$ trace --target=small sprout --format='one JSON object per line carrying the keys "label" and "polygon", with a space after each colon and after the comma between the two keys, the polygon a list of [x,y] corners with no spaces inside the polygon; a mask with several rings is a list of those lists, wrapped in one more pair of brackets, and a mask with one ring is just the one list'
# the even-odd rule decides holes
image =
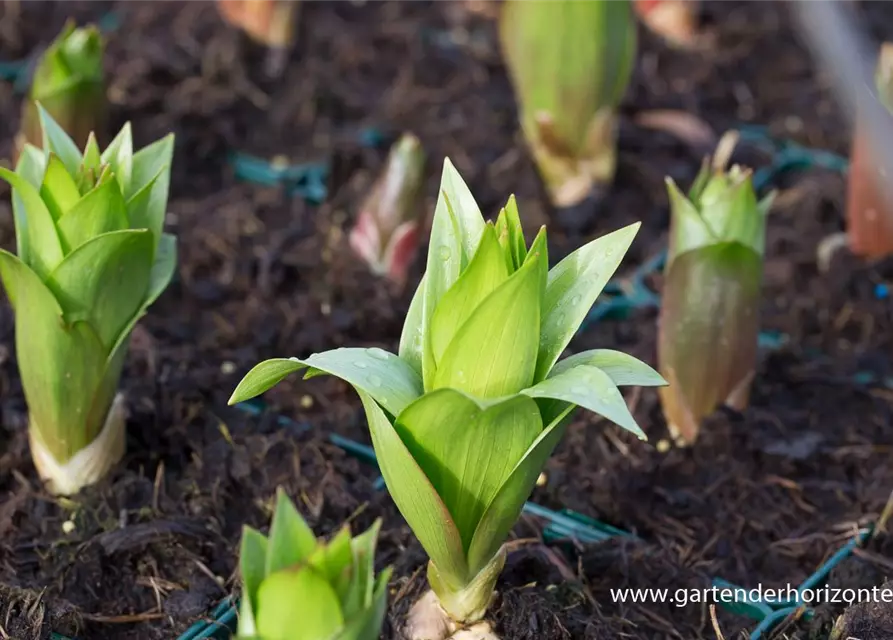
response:
{"label": "small sprout", "polygon": [[391,572],[390,567],[376,576],[374,570],[375,552],[381,521],[376,521],[368,531],[356,537],[351,536],[349,527],[345,526],[328,542],[318,540],[282,489],[279,488],[269,536],[265,536],[251,527],[244,526],[240,554],[240,570],[243,584],[237,638],[247,640],[376,640],[380,635],[387,604],[387,587]]}
{"label": "small sprout", "polygon": [[[886,191],[892,183],[882,167],[878,165],[873,156],[870,133],[861,119],[857,117],[851,155],[851,164],[848,175],[847,228],[850,249],[854,254],[869,259],[882,258],[893,254],[893,206]],[[893,111],[893,43],[884,43],[881,48],[875,77],[877,95],[888,111]]]}
{"label": "small sprout", "polygon": [[633,70],[636,48],[636,27],[629,0],[595,1],[561,0],[506,0],[498,27],[502,50],[518,99],[523,132],[553,204],[558,207],[569,207],[577,204],[612,182],[616,167],[617,107],[625,92]]}
{"label": "small sprout", "polygon": [[[440,640],[461,626],[478,622],[485,616],[506,559],[505,541],[577,407],[596,412],[644,439],[617,386],[626,385],[660,386],[666,382],[651,367],[621,352],[601,349],[583,352],[558,360],[624,256],[640,225],[634,224],[589,242],[549,270],[546,231],[543,227],[528,246],[513,196],[494,222],[486,222],[466,184],[447,159],[432,225],[426,271],[408,310],[397,355],[378,348],[342,348],[299,358],[270,359],[251,370],[234,391],[229,403],[243,402],[268,390],[290,374],[307,369],[305,378],[330,373],[352,384],[363,402],[378,463],[393,500],[429,555],[428,580],[433,591],[418,601],[410,614],[408,636],[414,640]],[[494,637],[482,622],[481,637]]]}
{"label": "small sprout", "polygon": [[774,193],[758,202],[751,181],[751,171],[736,165],[727,170],[726,166],[737,140],[737,133],[729,132],[720,141],[711,165],[706,160],[687,198],[671,179],[667,179],[671,209],[671,230],[659,324],[658,358],[659,370],[670,385],[659,390],[663,411],[673,438],[681,444],[692,444],[697,437],[701,421],[723,403],[741,411],[747,404],[755,367],[759,324],[758,311],[762,274],[766,219]]}
{"label": "small sprout", "polygon": [[279,76],[283,70],[288,54],[293,46],[299,5],[299,0],[217,0],[217,6],[220,14],[227,23],[242,30],[253,40],[267,47],[270,55],[267,61],[267,70],[270,76]]}
{"label": "small sprout", "polygon": [[373,273],[386,277],[401,286],[405,283],[408,269],[416,253],[424,217],[423,192],[425,154],[419,140],[411,134],[404,134],[391,150],[384,169],[361,207],[355,224],[350,233],[349,242],[354,251],[366,261]]}
{"label": "small sprout", "polygon": [[642,22],[653,32],[661,37],[670,44],[682,48],[689,48],[696,44],[698,36],[698,29],[700,0],[633,0],[636,13]]}
{"label": "small sprout", "polygon": [[163,232],[174,141],[172,134],[134,153],[129,123],[101,153],[93,134],[88,137],[83,153],[47,111],[38,104],[43,150],[26,143],[14,172],[0,168],[0,177],[11,185],[18,256],[0,250],[0,277],[15,314],[17,362],[29,411],[31,452],[38,471],[54,493],[71,494],[103,477],[124,453],[125,405],[122,396],[116,394],[133,328],[173,277],[176,260],[176,238]]}
{"label": "small sprout", "polygon": [[85,145],[90,134],[96,131],[101,137],[105,132],[106,95],[103,74],[103,58],[104,42],[97,27],[76,28],[74,22],[68,22],[62,32],[41,57],[37,65],[29,93],[24,101],[19,149],[25,142],[40,147],[43,141],[38,110],[38,103],[46,110],[79,147]]}

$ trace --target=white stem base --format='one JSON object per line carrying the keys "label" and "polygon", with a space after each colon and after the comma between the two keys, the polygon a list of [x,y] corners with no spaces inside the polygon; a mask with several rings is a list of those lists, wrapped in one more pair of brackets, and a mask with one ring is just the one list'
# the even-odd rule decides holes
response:
{"label": "white stem base", "polygon": [[111,406],[103,428],[94,440],[64,463],[59,463],[41,441],[36,428],[29,427],[29,439],[33,461],[40,477],[45,483],[48,490],[55,495],[73,495],[85,487],[102,479],[123,456],[125,449],[126,404],[123,393],[118,393]]}
{"label": "white stem base", "polygon": [[436,595],[433,591],[429,590],[413,606],[409,613],[405,632],[409,640],[500,640],[488,623],[484,621],[475,623],[468,627],[460,628],[458,624],[450,618],[440,605]]}

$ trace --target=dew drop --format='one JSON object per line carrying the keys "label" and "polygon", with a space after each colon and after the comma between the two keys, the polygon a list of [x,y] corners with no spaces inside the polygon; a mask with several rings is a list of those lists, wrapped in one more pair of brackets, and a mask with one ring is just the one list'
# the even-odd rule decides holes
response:
{"label": "dew drop", "polygon": [[585,387],[579,386],[575,386],[570,389],[571,394],[578,394],[582,395],[587,393],[587,389]]}
{"label": "dew drop", "polygon": [[439,257],[444,261],[447,261],[451,259],[451,252],[449,247],[443,245],[439,247],[438,252]]}
{"label": "dew drop", "polygon": [[582,298],[580,295],[576,295],[571,299],[570,304],[575,306],[579,304],[581,302]]}
{"label": "dew drop", "polygon": [[369,383],[374,387],[380,387],[382,384],[382,380],[379,376],[375,375],[371,375],[368,379]]}
{"label": "dew drop", "polygon": [[366,353],[370,356],[378,360],[387,361],[390,357],[389,353],[377,347],[366,349]]}
{"label": "dew drop", "polygon": [[457,372],[457,378],[460,383],[465,383],[467,380],[466,375],[464,371],[461,370]]}
{"label": "dew drop", "polygon": [[361,369],[365,369],[369,366],[364,362],[360,361],[355,361],[354,364],[355,367]]}

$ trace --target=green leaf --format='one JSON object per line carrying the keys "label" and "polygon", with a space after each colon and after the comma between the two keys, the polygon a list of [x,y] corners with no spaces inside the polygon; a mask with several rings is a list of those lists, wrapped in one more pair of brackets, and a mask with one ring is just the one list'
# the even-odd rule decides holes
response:
{"label": "green leaf", "polygon": [[174,146],[174,134],[169,135],[138,151],[133,155],[132,174],[129,192],[125,192],[125,198],[128,202],[146,185],[152,181],[151,191],[145,204],[128,210],[131,226],[149,228],[157,239],[162,234],[167,207],[170,177]]}
{"label": "green leaf", "polygon": [[257,605],[257,592],[266,574],[266,559],[268,548],[268,539],[258,531],[247,525],[243,527],[239,559],[243,590],[242,599],[248,601],[252,609]]}
{"label": "green leaf", "polygon": [[546,291],[535,380],[544,379],[568,344],[606,284],[616,270],[640,227],[640,223],[635,223],[590,242],[569,255],[550,271]]}
{"label": "green leaf", "polygon": [[153,226],[154,222],[150,217],[149,211],[152,201],[155,186],[165,168],[162,168],[160,172],[153,177],[134,194],[127,201],[127,209],[129,222],[133,228],[143,228],[152,229],[154,234]]}
{"label": "green leaf", "polygon": [[334,640],[377,640],[380,636],[387,607],[388,584],[393,570],[389,567],[380,573],[375,581],[372,604],[361,612],[354,616],[345,615],[346,624],[342,631],[338,634]]}
{"label": "green leaf", "polygon": [[30,414],[31,424],[56,460],[63,463],[93,440],[101,429],[109,406],[98,392],[106,371],[106,350],[88,323],[78,322],[67,326],[62,320],[62,310],[50,291],[34,272],[11,253],[0,251],[0,276],[14,306],[16,317],[16,349],[20,374]]}
{"label": "green leaf", "polygon": [[114,139],[103,152],[101,158],[101,163],[110,165],[120,185],[122,193],[126,194],[131,192],[131,181],[133,162],[133,150],[131,126],[128,121]]}
{"label": "green leaf", "polygon": [[[336,592],[343,607],[344,602],[350,588],[353,571],[353,556],[351,546],[351,534],[348,526],[343,526],[328,544],[319,544],[308,559],[307,563],[325,577]],[[346,611],[344,616],[349,617]]]}
{"label": "green leaf", "polygon": [[275,510],[268,541],[268,552],[266,558],[265,572],[268,579],[274,572],[291,568],[304,563],[317,547],[317,540],[313,532],[304,520],[284,491],[280,487],[277,491]]}
{"label": "green leaf", "polygon": [[538,258],[525,265],[489,295],[455,334],[436,370],[433,388],[452,387],[482,398],[491,398],[515,394],[532,383],[536,363],[540,321]]}
{"label": "green leaf", "polygon": [[63,258],[62,248],[53,218],[36,189],[23,177],[0,167],[0,177],[11,185],[23,206],[24,216],[16,216],[17,230],[23,228],[27,236],[27,254],[29,258],[28,265],[43,279]]}
{"label": "green leaf", "polygon": [[414,459],[419,465],[450,512],[462,538],[463,548],[467,551],[482,514],[513,468],[542,430],[542,424],[536,403],[523,396],[517,396],[483,410],[470,398],[452,389],[441,389],[426,394],[404,410],[395,422],[395,428]]}
{"label": "green leaf", "polygon": [[87,321],[91,323],[102,343],[110,350],[132,317],[143,305],[149,283],[153,247],[151,234],[145,230],[126,230],[108,233],[92,238],[70,253],[53,271],[47,279],[47,285],[60,303],[68,322]]}
{"label": "green leaf", "polygon": [[518,461],[498,492],[487,506],[474,534],[468,553],[468,559],[470,575],[475,575],[484,569],[497,553],[520,515],[524,504],[534,489],[536,482],[548,459],[563,436],[573,407],[568,407],[547,426],[530,446],[522,458]]}
{"label": "green leaf", "polygon": [[341,378],[356,388],[367,393],[394,415],[398,414],[410,403],[423,393],[421,381],[415,371],[406,363],[396,356],[380,349],[350,348],[341,348],[309,356],[307,359],[272,359],[258,365],[248,373],[238,385],[228,403],[233,404],[252,398],[266,391],[289,375],[308,367],[313,368],[305,377],[312,377],[322,372]]}
{"label": "green leaf", "polygon": [[50,152],[46,166],[46,170],[40,190],[40,195],[51,214],[54,220],[58,220],[82,198],[77,185],[72,177],[68,172],[59,157]]}
{"label": "green leaf", "polygon": [[553,377],[580,365],[594,366],[605,372],[616,386],[626,385],[647,386],[663,386],[667,384],[663,377],[649,365],[623,352],[607,349],[595,349],[572,355],[556,363],[548,377]]}
{"label": "green leaf", "polygon": [[334,591],[324,578],[310,567],[294,571],[281,571],[266,577],[259,590],[256,620],[258,634],[265,640],[291,640],[298,636],[301,640],[329,640],[340,630],[344,623],[339,601]]}
{"label": "green leaf", "polygon": [[[36,190],[40,188],[45,170],[45,158],[43,152],[30,144],[26,144],[22,150],[16,168],[16,174],[20,176]],[[13,188],[12,195],[12,205],[14,217],[17,251],[20,259],[26,264],[32,265],[31,254],[28,238],[28,213],[21,195],[17,190]]]}
{"label": "green leaf", "polygon": [[128,229],[125,204],[116,181],[107,181],[89,192],[60,218],[57,225],[63,244],[69,253],[89,240],[101,234]]}
{"label": "green leaf", "polygon": [[155,250],[155,258],[151,270],[148,293],[143,307],[147,307],[154,303],[167,287],[171,281],[176,270],[177,260],[177,241],[175,236],[164,233],[161,238]]}
{"label": "green leaf", "polygon": [[578,405],[605,417],[631,432],[644,441],[647,437],[637,424],[631,414],[622,395],[608,374],[596,367],[580,364],[561,373],[551,377],[521,392],[532,398],[542,398],[558,400]]}
{"label": "green leaf", "polygon": [[509,237],[509,233],[506,210],[502,208],[497,218],[495,225],[495,230],[506,265],[506,267],[510,273],[514,273],[516,267],[513,260],[511,243]]}
{"label": "green leaf", "polygon": [[238,629],[237,636],[238,640],[256,640],[257,636],[257,630],[253,608],[254,605],[250,603],[248,598],[243,596],[240,601],[238,616]]}
{"label": "green leaf", "polygon": [[99,171],[100,167],[102,163],[100,150],[94,132],[90,132],[87,141],[84,152],[83,161],[83,168],[86,170]]}
{"label": "green leaf", "polygon": [[479,209],[470,192],[449,159],[445,159],[438,199],[432,224],[425,275],[426,280],[423,314],[423,377],[426,388],[430,388],[436,369],[435,362],[429,340],[429,326],[438,302],[456,281],[476,247],[485,225]]}
{"label": "green leaf", "polygon": [[525,263],[539,257],[538,267],[540,284],[540,299],[545,301],[545,294],[548,282],[549,273],[548,262],[548,252],[546,227],[542,226],[534,240],[525,258]]}
{"label": "green leaf", "polygon": [[510,276],[493,225],[487,225],[482,233],[480,243],[469,265],[452,286],[442,297],[435,309],[429,328],[430,337],[435,363],[439,365],[444,353],[454,336],[475,311],[485,298]]}
{"label": "green leaf", "polygon": [[423,316],[425,293],[425,283],[427,278],[423,275],[410,304],[401,334],[398,352],[400,359],[409,364],[420,377],[422,376],[423,346]]}
{"label": "green leaf", "polygon": [[402,515],[423,547],[446,580],[456,586],[463,585],[468,575],[460,534],[446,506],[395,430],[388,418],[372,397],[362,391],[358,391],[366,412],[373,444],[382,475],[390,494]]}
{"label": "green leaf", "polygon": [[509,242],[515,271],[523,265],[527,256],[527,249],[516,201],[515,196],[511,194],[505,207],[507,227],[509,234]]}
{"label": "green leaf", "polygon": [[374,564],[377,541],[382,521],[378,519],[367,531],[353,539],[351,543],[353,573],[348,596],[343,605],[344,614],[346,618],[352,617],[370,606],[372,602],[375,584]]}
{"label": "green leaf", "polygon": [[674,181],[669,176],[666,180],[670,203],[671,225],[666,269],[670,266],[675,258],[685,252],[716,243],[719,239],[711,228],[704,220],[695,205],[681,193]]}
{"label": "green leaf", "polygon": [[71,138],[53,118],[45,108],[38,103],[37,107],[43,136],[42,146],[45,152],[51,152],[58,155],[70,176],[76,176],[83,159],[79,148]]}

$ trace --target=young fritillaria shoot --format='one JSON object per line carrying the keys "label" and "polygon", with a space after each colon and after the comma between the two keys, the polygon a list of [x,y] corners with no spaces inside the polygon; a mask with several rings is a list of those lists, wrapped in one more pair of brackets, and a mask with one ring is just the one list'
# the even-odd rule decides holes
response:
{"label": "young fritillaria shoot", "polygon": [[378,348],[341,348],[300,359],[273,359],[257,365],[240,383],[229,402],[241,402],[264,392],[290,374],[306,369],[305,378],[330,373],[352,384],[363,402],[380,469],[395,503],[430,557],[427,576],[433,592],[418,602],[410,617],[409,637],[428,640],[446,637],[458,625],[483,619],[507,556],[503,544],[576,407],[583,407],[607,418],[644,439],[617,386],[666,384],[652,368],[625,354],[610,350],[589,350],[558,360],[629,247],[640,224],[634,224],[587,243],[549,270],[545,227],[527,247],[513,196],[494,222],[486,222],[465,183],[447,159],[432,225],[426,272],[411,303],[402,332],[398,356]]}
{"label": "young fritillaria shoot", "polygon": [[253,40],[267,47],[269,51],[266,68],[269,75],[278,76],[283,71],[288,54],[293,44],[297,18],[300,5],[298,0],[216,0],[219,14],[231,25],[240,29]]}
{"label": "young fritillaria shoot", "polygon": [[349,526],[345,526],[328,542],[318,540],[283,490],[279,488],[269,537],[246,525],[243,530],[240,557],[240,570],[243,584],[238,625],[238,640],[375,640],[379,638],[387,604],[387,587],[391,572],[390,567],[375,577],[374,562],[380,520],[363,534],[352,538]]}
{"label": "young fritillaria shoot", "polygon": [[701,0],[633,0],[636,13],[644,24],[652,31],[672,45],[685,48],[695,44],[698,34],[698,16]]}
{"label": "young fritillaria shoot", "polygon": [[373,272],[401,285],[405,282],[408,269],[417,250],[424,210],[422,199],[423,194],[425,154],[420,142],[414,135],[404,134],[391,149],[384,171],[361,206],[356,222],[350,234],[350,244],[354,251],[365,260]]}
{"label": "young fritillaria shoot", "polygon": [[92,131],[104,135],[104,121],[106,101],[103,73],[103,38],[96,27],[76,28],[73,22],[69,22],[62,32],[41,57],[36,67],[28,96],[24,101],[21,127],[20,146],[26,142],[39,147],[43,141],[37,104],[40,103],[78,145],[83,147]]}
{"label": "young fritillaria shoot", "polygon": [[[872,158],[870,133],[857,117],[851,155],[851,164],[848,175],[847,234],[850,248],[854,254],[871,259],[893,255],[893,203],[889,203],[882,185],[890,180]],[[884,43],[881,48],[876,73],[876,89],[878,97],[887,110],[893,112],[893,43]]]}
{"label": "young fritillaria shoot", "polygon": [[723,403],[741,411],[747,404],[755,367],[759,326],[758,312],[763,265],[766,219],[775,194],[770,194],[758,202],[751,180],[751,171],[736,165],[727,170],[726,166],[737,141],[737,133],[729,132],[720,141],[711,163],[706,160],[687,197],[667,178],[671,210],[670,238],[659,322],[658,362],[660,371],[670,385],[659,390],[664,413],[672,436],[679,444],[692,444],[698,435],[701,421]]}
{"label": "young fritillaria shoot", "polygon": [[522,129],[553,204],[559,207],[574,206],[613,181],[616,165],[617,105],[623,96],[632,73],[636,50],[636,26],[629,0],[599,1],[555,0],[506,0],[499,24],[500,41],[507,67],[518,98]]}
{"label": "young fritillaria shoot", "polygon": [[116,393],[132,330],[149,305],[161,294],[173,276],[176,259],[175,238],[163,232],[173,148],[172,134],[134,153],[129,123],[102,153],[91,134],[83,153],[44,109],[38,105],[43,138],[43,150],[25,145],[14,173],[0,167],[0,177],[11,185],[18,256],[0,249],[0,276],[15,313],[17,360],[29,412],[29,436],[34,463],[51,491],[68,495],[101,478],[124,453],[125,420],[123,399]]}

